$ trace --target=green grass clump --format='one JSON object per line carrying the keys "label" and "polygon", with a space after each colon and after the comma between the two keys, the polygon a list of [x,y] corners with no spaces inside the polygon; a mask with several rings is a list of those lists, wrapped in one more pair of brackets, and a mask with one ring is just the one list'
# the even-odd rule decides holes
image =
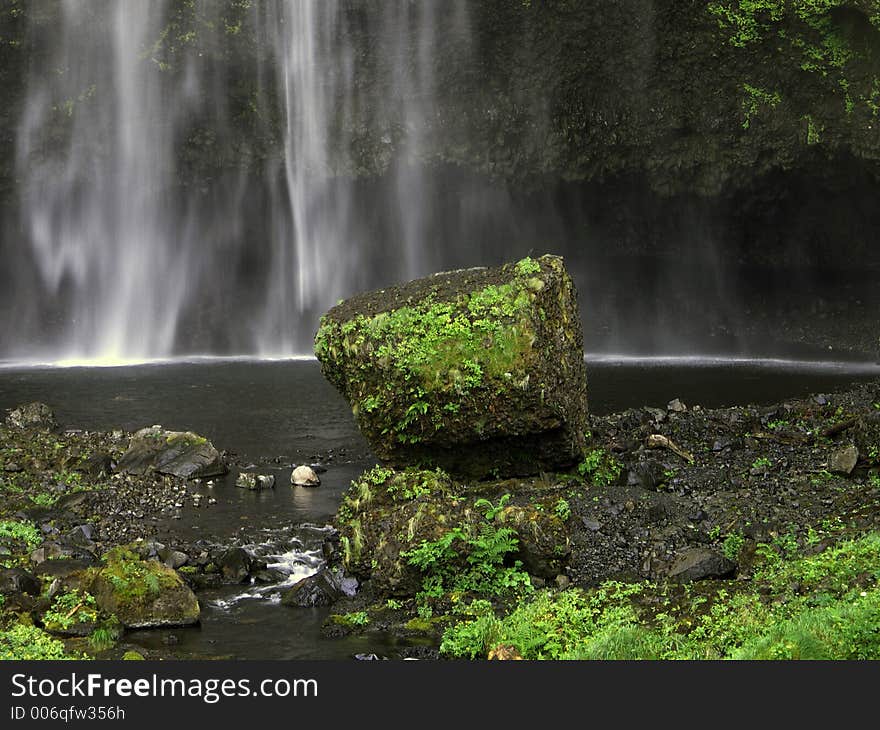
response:
{"label": "green grass clump", "polygon": [[368,613],[364,611],[360,611],[343,614],[333,614],[330,618],[334,624],[351,628],[362,628],[368,625],[370,621]]}
{"label": "green grass clump", "polygon": [[621,465],[614,457],[601,448],[595,448],[585,452],[583,460],[577,466],[578,473],[586,480],[598,486],[607,486],[616,482],[621,472]]}

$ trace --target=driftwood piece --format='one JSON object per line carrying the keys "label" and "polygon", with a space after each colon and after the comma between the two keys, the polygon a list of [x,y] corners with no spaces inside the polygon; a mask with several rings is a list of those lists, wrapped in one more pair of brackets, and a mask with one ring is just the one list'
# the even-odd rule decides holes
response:
{"label": "driftwood piece", "polygon": [[672,440],[665,436],[660,434],[652,434],[647,437],[647,446],[650,448],[665,448],[676,454],[690,463],[694,463],[694,456],[687,451],[676,445]]}

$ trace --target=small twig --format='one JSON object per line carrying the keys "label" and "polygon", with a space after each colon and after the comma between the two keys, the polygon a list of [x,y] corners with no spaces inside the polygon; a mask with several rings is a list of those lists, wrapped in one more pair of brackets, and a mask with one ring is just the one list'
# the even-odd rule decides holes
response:
{"label": "small twig", "polygon": [[81,602],[77,605],[66,614],[64,618],[68,619],[74,616],[78,610],[80,610],[85,605]]}
{"label": "small twig", "polygon": [[660,434],[650,434],[647,439],[647,446],[650,448],[667,448],[690,463],[694,463],[694,456],[678,446],[669,438]]}

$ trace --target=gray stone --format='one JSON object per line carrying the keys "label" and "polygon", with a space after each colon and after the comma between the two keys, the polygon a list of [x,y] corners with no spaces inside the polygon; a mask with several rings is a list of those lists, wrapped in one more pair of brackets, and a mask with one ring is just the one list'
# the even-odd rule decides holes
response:
{"label": "gray stone", "polygon": [[299,581],[283,594],[281,601],[283,605],[302,607],[326,606],[334,603],[344,594],[337,578],[330,570],[324,569]]}
{"label": "gray stone", "polygon": [[668,403],[667,408],[668,411],[676,413],[681,413],[687,411],[687,407],[680,399],[676,398]]}
{"label": "gray stone", "polygon": [[244,488],[253,491],[257,491],[265,489],[271,489],[275,487],[275,475],[262,475],[251,472],[240,472],[236,479],[235,486],[240,488]]}
{"label": "gray stone", "polygon": [[679,553],[668,572],[669,577],[681,582],[694,581],[709,578],[721,578],[731,576],[736,568],[736,564],[721,554],[706,548],[697,547],[687,549]]}
{"label": "gray stone", "polygon": [[219,564],[220,570],[225,580],[232,583],[242,583],[248,579],[253,563],[253,558],[244,548],[238,547],[232,547],[225,551],[219,559]]}
{"label": "gray stone", "polygon": [[291,484],[298,486],[303,486],[312,487],[320,485],[320,479],[311,467],[304,465],[296,467],[293,471],[290,478]]}
{"label": "gray stone", "polygon": [[845,475],[850,475],[855,467],[859,456],[859,450],[853,445],[849,445],[832,453],[828,460],[828,465],[829,471]]}
{"label": "gray stone", "polygon": [[176,569],[185,565],[188,561],[188,557],[186,553],[180,551],[167,548],[158,551],[157,556],[165,565],[173,569]]}
{"label": "gray stone", "polygon": [[34,571],[39,575],[64,579],[89,567],[94,564],[95,560],[90,560],[71,558],[59,558],[61,559],[46,560],[38,564]]}
{"label": "gray stone", "polygon": [[167,431],[158,426],[138,430],[132,438],[129,447],[117,466],[117,471],[138,475],[142,475],[153,469],[157,472],[187,479],[220,475],[225,474],[228,469],[222,457],[210,441],[192,432]]}
{"label": "gray stone", "polygon": [[10,412],[6,419],[6,424],[11,427],[21,429],[30,428],[34,428],[42,430],[52,430],[58,427],[53,411],[46,405],[38,402],[33,402],[19,406]]}
{"label": "gray stone", "polygon": [[36,596],[40,594],[41,587],[39,581],[29,572],[18,568],[0,569],[0,594],[5,595],[19,594],[22,593]]}
{"label": "gray stone", "polygon": [[628,472],[628,484],[631,486],[639,486],[647,490],[655,490],[665,481],[665,470],[662,464],[653,460],[645,460],[634,465]]}

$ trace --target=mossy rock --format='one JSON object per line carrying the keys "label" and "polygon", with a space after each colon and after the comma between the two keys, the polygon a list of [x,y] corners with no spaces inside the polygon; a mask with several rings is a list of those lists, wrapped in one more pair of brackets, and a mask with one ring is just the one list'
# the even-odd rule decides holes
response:
{"label": "mossy rock", "polygon": [[[517,550],[510,558],[520,560],[528,573],[550,579],[563,571],[572,550],[567,524],[553,510],[554,498],[540,499],[540,489],[531,481],[507,480],[476,483],[454,480],[442,470],[407,469],[399,471],[383,467],[375,467],[360,476],[343,496],[335,523],[339,531],[344,569],[364,581],[368,580],[378,595],[413,596],[423,587],[424,573],[410,562],[407,555],[421,544],[439,540],[454,530],[475,536],[490,523],[497,529],[510,528],[517,539]],[[462,570],[468,570],[467,556],[463,551],[459,556]],[[505,505],[518,487],[518,504]]]}
{"label": "mossy rock", "polygon": [[142,475],[153,469],[157,472],[185,478],[209,477],[225,474],[229,468],[213,444],[204,437],[190,431],[182,432],[164,430],[159,425],[139,430],[132,437],[129,447],[120,460],[117,470],[122,472]]}
{"label": "mossy rock", "polygon": [[324,315],[315,340],[315,351],[325,377],[348,399],[360,429],[382,461],[395,467],[416,464],[441,467],[452,473],[478,477],[532,474],[570,466],[581,458],[587,417],[586,376],[583,354],[583,340],[575,287],[560,257],[546,255],[495,268],[470,269],[439,274],[343,301]]}
{"label": "mossy rock", "polygon": [[453,495],[453,481],[442,471],[411,468],[399,471],[377,467],[362,474],[344,495],[337,516],[345,570],[364,580],[370,579],[374,588],[384,595],[413,595],[421,585],[421,574],[401,556],[422,541],[437,540],[455,524],[462,522],[465,503]]}
{"label": "mossy rock", "polygon": [[571,553],[571,544],[569,535],[563,520],[542,505],[538,506],[532,504],[523,506],[507,506],[494,517],[497,523],[513,529],[516,533],[519,544],[517,556],[530,574],[547,579],[553,578],[561,572]]}
{"label": "mossy rock", "polygon": [[103,556],[102,566],[85,570],[79,577],[79,585],[95,597],[98,608],[105,614],[114,614],[126,628],[137,628],[192,625],[198,622],[200,615],[200,608],[197,598],[174,570],[154,560],[141,560],[136,553],[125,547],[117,547]]}

